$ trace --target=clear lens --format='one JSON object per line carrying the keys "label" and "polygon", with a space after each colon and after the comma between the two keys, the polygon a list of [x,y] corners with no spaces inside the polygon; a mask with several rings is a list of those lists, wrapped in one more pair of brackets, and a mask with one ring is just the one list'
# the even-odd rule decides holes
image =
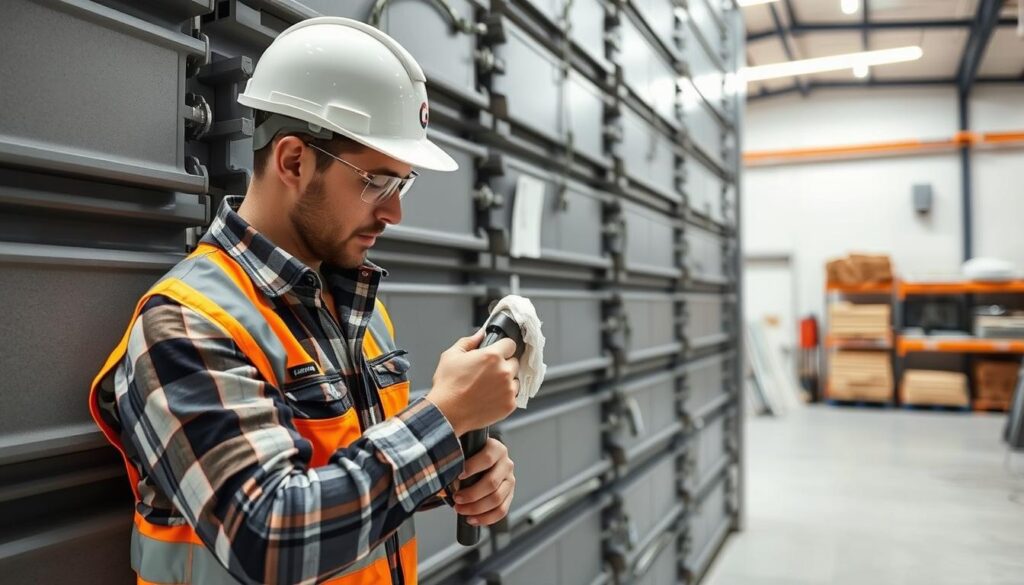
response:
{"label": "clear lens", "polygon": [[392,197],[393,195],[398,194],[400,200],[404,198],[405,194],[409,191],[416,177],[415,173],[408,178],[404,178],[376,175],[370,175],[366,182],[361,198],[364,202],[376,205],[382,204]]}
{"label": "clear lens", "polygon": [[404,199],[405,194],[409,191],[418,174],[413,170],[408,177],[403,178],[386,175],[378,175],[370,174],[350,163],[313,144],[306,142],[307,146],[316,149],[348,167],[360,176],[364,183],[364,187],[360,197],[364,202],[375,205],[382,204],[397,192],[400,199]]}

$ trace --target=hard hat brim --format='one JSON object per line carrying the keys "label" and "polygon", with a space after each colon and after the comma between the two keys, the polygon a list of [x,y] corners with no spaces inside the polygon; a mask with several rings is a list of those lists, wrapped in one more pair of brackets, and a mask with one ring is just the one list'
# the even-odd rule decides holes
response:
{"label": "hard hat brim", "polygon": [[415,168],[446,172],[456,171],[459,167],[457,162],[440,147],[428,139],[414,140],[403,138],[371,137],[345,132],[345,135],[362,144]]}

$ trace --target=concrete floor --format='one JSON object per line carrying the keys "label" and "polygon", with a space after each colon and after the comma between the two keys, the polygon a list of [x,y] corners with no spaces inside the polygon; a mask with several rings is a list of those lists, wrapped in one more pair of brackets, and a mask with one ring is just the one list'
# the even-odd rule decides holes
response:
{"label": "concrete floor", "polygon": [[781,419],[749,418],[747,433],[748,490],[746,530],[731,537],[704,582],[710,585],[912,584],[945,585],[1024,584],[1024,454],[1010,457],[1000,439],[1005,416],[995,415],[856,409],[815,405]]}

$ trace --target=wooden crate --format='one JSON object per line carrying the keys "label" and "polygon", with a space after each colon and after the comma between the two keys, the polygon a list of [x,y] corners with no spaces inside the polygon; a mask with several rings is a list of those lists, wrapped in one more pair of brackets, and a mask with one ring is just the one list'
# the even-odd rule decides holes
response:
{"label": "wooden crate", "polygon": [[891,358],[887,352],[867,351],[838,351],[831,354],[829,369],[828,399],[848,401],[892,402],[894,382]]}
{"label": "wooden crate", "polygon": [[922,370],[908,369],[904,373],[900,391],[900,399],[903,404],[910,405],[923,405],[965,407],[969,405],[968,379],[964,373],[929,370]]}
{"label": "wooden crate", "polygon": [[831,305],[829,311],[829,334],[837,338],[852,338],[889,339],[891,326],[891,307],[886,304],[856,304],[848,302],[836,302]]}

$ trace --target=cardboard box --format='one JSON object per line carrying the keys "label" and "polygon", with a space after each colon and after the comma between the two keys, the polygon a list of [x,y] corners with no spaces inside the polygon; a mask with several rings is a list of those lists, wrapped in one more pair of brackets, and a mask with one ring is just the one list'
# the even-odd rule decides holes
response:
{"label": "cardboard box", "polygon": [[827,280],[829,284],[851,286],[874,283],[884,283],[891,282],[893,277],[890,257],[885,255],[852,254],[848,257],[836,259],[827,262],[826,267]]}
{"label": "cardboard box", "polygon": [[850,259],[858,269],[861,276],[862,282],[872,283],[891,282],[893,278],[890,258],[886,255],[851,254]]}
{"label": "cardboard box", "polygon": [[975,394],[977,398],[1000,402],[1008,401],[1012,398],[1017,382],[1020,365],[1016,362],[988,360],[978,360],[974,365]]}
{"label": "cardboard box", "polygon": [[929,370],[919,370],[909,369],[904,372],[900,395],[902,403],[912,405],[929,405],[962,407],[969,405],[968,379],[964,373]]}

